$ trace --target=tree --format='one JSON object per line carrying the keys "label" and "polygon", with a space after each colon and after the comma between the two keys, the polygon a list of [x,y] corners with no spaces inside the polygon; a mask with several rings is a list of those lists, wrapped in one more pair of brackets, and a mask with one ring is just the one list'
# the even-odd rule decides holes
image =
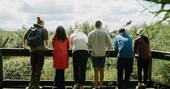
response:
{"label": "tree", "polygon": [[[166,4],[167,5],[170,5],[170,0],[145,0],[143,1],[153,2],[157,4],[161,4],[161,6],[159,10],[154,12],[150,11],[152,13],[156,15],[154,16],[157,16],[161,13],[165,12],[165,14],[162,20],[161,21],[161,22],[167,20],[169,17],[170,19],[170,9],[165,9]],[[146,9],[147,9],[147,8],[146,7]]]}

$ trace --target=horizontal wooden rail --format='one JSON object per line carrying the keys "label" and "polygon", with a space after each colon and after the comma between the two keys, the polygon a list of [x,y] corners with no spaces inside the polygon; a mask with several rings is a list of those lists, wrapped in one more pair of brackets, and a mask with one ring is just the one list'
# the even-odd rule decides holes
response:
{"label": "horizontal wooden rail", "polygon": [[[18,48],[9,48],[11,49],[7,48],[0,48],[0,55],[3,56],[30,56],[30,51],[28,49]],[[170,62],[170,52],[166,52],[153,50],[150,52],[152,53],[152,57],[155,58],[165,60],[169,60]],[[109,55],[106,56],[109,57],[116,57],[117,56],[115,51],[111,50],[110,49]],[[53,50],[47,50],[49,51],[45,51],[45,55],[48,56],[52,56],[52,54]],[[69,55],[71,58],[72,54],[72,50],[68,50]],[[90,52],[89,55],[90,57]]]}
{"label": "horizontal wooden rail", "polygon": [[[21,80],[7,80],[3,82],[3,87],[6,88],[25,88],[27,85],[28,87],[29,81]],[[165,85],[151,81],[148,81],[147,86],[148,87],[152,88],[155,87],[155,89],[158,85],[160,89],[170,89],[170,86]],[[106,87],[108,87],[110,89],[114,89],[113,87],[117,86],[117,81],[104,81],[103,85]],[[49,80],[45,81],[41,81],[40,84],[40,85],[44,87],[43,88],[47,89],[51,89],[52,84],[53,86],[53,81],[48,81]],[[131,89],[132,88],[135,88],[138,83],[138,81],[130,81],[129,85]],[[85,86],[92,87],[94,86],[94,81],[86,81],[85,84]],[[74,85],[74,81],[66,81],[65,84],[67,87],[72,86]]]}
{"label": "horizontal wooden rail", "polygon": [[[19,81],[15,80],[11,81],[11,80],[8,81],[9,80],[5,81],[4,80],[3,87],[14,88],[22,88],[26,87],[29,83],[29,81],[24,81],[26,80],[23,81]],[[117,85],[117,81],[104,81],[103,85],[107,87],[112,87]],[[53,85],[53,81],[41,81],[40,84],[42,86],[52,86]],[[93,87],[94,85],[94,81],[86,81],[85,84],[85,86],[88,86]],[[73,86],[75,84],[74,81],[65,81],[65,85],[68,86]],[[131,88],[136,86],[138,83],[137,81],[130,81],[130,86]],[[149,83],[148,81],[148,86],[150,87],[154,87],[152,86],[153,84],[151,83],[153,83],[151,80]]]}
{"label": "horizontal wooden rail", "polygon": [[[17,48],[0,48],[0,88],[4,87],[8,87],[6,86],[10,87],[11,86],[12,88],[12,85],[17,85],[17,82],[19,86],[20,85],[23,83],[25,86],[25,84],[28,85],[28,81],[9,81],[3,80],[3,61],[2,56],[30,56],[30,51],[29,49]],[[152,57],[153,58],[159,59],[163,60],[167,60],[170,61],[170,52],[166,52],[153,50],[151,51]],[[116,57],[117,55],[115,51],[114,50],[110,50],[109,53],[110,54],[106,56],[108,57]],[[49,50],[45,51],[45,56],[52,56],[53,54],[53,50]],[[41,84],[44,85],[52,84],[52,81],[42,81]],[[67,81],[67,85],[73,85],[74,82],[72,81]],[[72,57],[72,50],[68,50],[69,56]],[[151,79],[151,73],[152,67],[148,68],[150,69],[149,75]],[[87,84],[87,85],[92,84],[92,81],[88,81]],[[112,81],[112,82],[115,86],[116,81]],[[137,84],[137,82],[130,82],[133,84]],[[108,82],[109,84],[109,81],[105,81],[106,86],[107,84]],[[90,53],[92,51],[89,51],[89,56],[91,56]],[[151,66],[153,65],[151,64],[150,64]],[[169,87],[167,88],[169,89]]]}

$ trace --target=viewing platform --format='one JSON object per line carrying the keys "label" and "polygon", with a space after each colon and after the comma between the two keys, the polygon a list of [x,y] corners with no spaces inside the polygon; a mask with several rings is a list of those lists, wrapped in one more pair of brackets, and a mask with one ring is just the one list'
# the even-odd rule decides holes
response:
{"label": "viewing platform", "polygon": [[[0,89],[24,89],[27,85],[28,87],[29,80],[12,80],[14,79],[8,80],[4,79],[3,57],[11,57],[9,56],[18,57],[29,57],[30,55],[30,53],[28,49],[16,48],[9,49],[7,48],[0,48]],[[152,79],[152,64],[151,62],[149,69],[150,70],[148,76],[149,74],[149,79],[147,89],[170,89],[170,86],[166,84],[160,83],[157,82]],[[152,51],[152,61],[157,60],[166,61],[170,61],[170,52],[157,51],[153,50]],[[104,81],[104,88],[102,89],[115,89],[115,88],[117,84],[116,80],[109,79]],[[42,80],[40,83],[40,84],[43,88],[44,89],[50,89],[52,88],[53,80]],[[85,87],[85,89],[92,89],[94,85],[94,80],[86,80]],[[136,85],[138,84],[137,80],[131,80],[130,82],[129,89],[135,89]],[[67,81],[66,79],[66,89],[71,89],[74,84],[74,81],[72,80]],[[109,52],[109,55],[107,55],[108,59],[105,60],[110,60],[110,58],[116,58],[116,54],[113,50]],[[49,57],[53,56],[52,55],[53,50],[49,50],[45,52],[45,56]],[[68,50],[69,56],[72,57],[72,50]],[[89,52],[89,57],[91,56]],[[110,76],[112,76],[111,74]]]}

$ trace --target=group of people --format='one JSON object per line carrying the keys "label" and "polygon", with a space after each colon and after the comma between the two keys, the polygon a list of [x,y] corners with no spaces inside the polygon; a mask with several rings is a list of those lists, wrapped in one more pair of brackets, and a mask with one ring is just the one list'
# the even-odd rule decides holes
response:
{"label": "group of people", "polygon": [[[76,29],[74,33],[69,37],[66,34],[65,28],[62,26],[57,26],[55,34],[52,39],[53,53],[53,66],[55,69],[55,76],[54,80],[53,89],[65,89],[65,84],[64,73],[65,69],[67,69],[69,65],[68,64],[69,57],[68,50],[71,46],[72,49],[73,66],[74,74],[74,78],[75,84],[72,89],[84,89],[84,87],[86,76],[86,67],[89,56],[89,48],[91,51],[91,56],[93,67],[94,67],[95,85],[94,89],[103,89],[104,71],[105,63],[107,54],[106,52],[107,50],[109,54],[110,49],[112,49],[112,42],[110,37],[108,33],[103,29],[102,28],[102,22],[98,20],[97,20],[95,24],[96,29],[92,31],[88,34],[88,36],[81,31],[81,29]],[[129,83],[130,77],[131,72],[132,74],[134,56],[138,59],[137,63],[138,67],[138,76],[139,84],[143,84],[142,83],[146,84],[147,83],[148,75],[148,69],[149,63],[151,59],[150,46],[149,39],[145,36],[140,33],[144,30],[141,30],[141,29],[137,31],[138,36],[136,38],[133,47],[133,42],[132,37],[127,34],[124,28],[120,28],[118,31],[119,35],[114,38],[114,50],[116,51],[118,59],[117,64],[118,85],[117,89],[127,89]],[[43,67],[44,61],[44,52],[49,49],[48,46],[48,32],[44,25],[45,24],[43,20],[38,17],[37,18],[37,23],[27,31],[24,37],[24,48],[27,48],[26,44],[30,47],[31,51],[31,67],[32,71],[30,80],[29,85],[26,89],[40,89],[39,83],[40,81],[41,71]],[[144,70],[144,81],[142,81],[142,70]],[[125,77],[123,77],[123,76],[125,72]]]}

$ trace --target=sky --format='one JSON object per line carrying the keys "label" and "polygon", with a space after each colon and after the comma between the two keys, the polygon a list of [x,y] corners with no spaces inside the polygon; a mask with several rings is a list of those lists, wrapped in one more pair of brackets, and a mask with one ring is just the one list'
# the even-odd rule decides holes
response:
{"label": "sky", "polygon": [[[39,16],[45,21],[45,27],[50,31],[54,31],[57,26],[61,25],[65,26],[66,29],[70,27],[70,26],[74,26],[75,23],[82,23],[86,21],[87,21],[91,24],[95,24],[96,19],[97,20],[101,20],[105,26],[106,24],[110,30],[114,30],[119,28],[123,25],[128,21],[133,20],[133,22],[131,26],[134,25],[138,25],[143,23],[147,23],[147,24],[160,20],[163,15],[162,13],[159,17],[154,18],[154,15],[148,12],[149,11],[140,12],[144,9],[139,3],[143,4],[147,7],[148,7],[154,3],[149,3],[138,0],[139,2],[135,0],[0,0],[0,28],[4,30],[13,31],[20,29],[23,25],[27,27],[28,29],[34,23],[36,23],[36,17]],[[158,10],[161,6],[157,5],[150,9],[153,10]]]}

